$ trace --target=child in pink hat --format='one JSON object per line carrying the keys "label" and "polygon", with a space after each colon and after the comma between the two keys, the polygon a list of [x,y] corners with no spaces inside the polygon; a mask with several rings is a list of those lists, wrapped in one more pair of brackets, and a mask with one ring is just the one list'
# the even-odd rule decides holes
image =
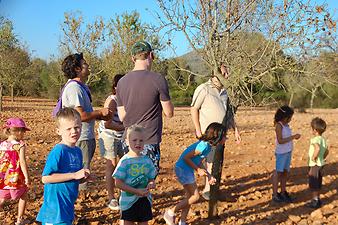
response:
{"label": "child in pink hat", "polygon": [[0,209],[2,209],[5,201],[10,199],[15,200],[19,199],[18,210],[18,216],[16,224],[17,225],[23,224],[23,216],[26,206],[27,195],[28,187],[30,183],[25,156],[26,146],[23,140],[26,131],[31,131],[26,125],[24,121],[20,118],[9,118],[3,126],[4,133],[7,135],[7,140],[0,143]]}

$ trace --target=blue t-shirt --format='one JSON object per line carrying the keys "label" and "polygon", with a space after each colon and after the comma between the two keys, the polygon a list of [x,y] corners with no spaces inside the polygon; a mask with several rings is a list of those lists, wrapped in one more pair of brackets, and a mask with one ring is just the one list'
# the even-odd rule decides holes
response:
{"label": "blue t-shirt", "polygon": [[[156,170],[150,158],[147,156],[131,157],[126,154],[120,160],[112,176],[121,180],[126,184],[131,187],[140,189],[142,188],[146,188],[150,180],[154,179],[156,175]],[[128,192],[121,190],[120,203],[120,210],[124,211],[130,208],[140,197]],[[150,203],[152,202],[151,195],[147,196]]]}
{"label": "blue t-shirt", "polygon": [[[78,196],[78,192],[79,180],[71,180],[66,182],[54,183],[50,183],[44,184],[44,200],[40,210],[37,217],[37,221],[45,223],[53,223],[70,222],[74,220],[74,204]],[[71,173],[79,171],[83,168],[82,155],[81,149],[78,147],[70,147],[66,145],[62,144],[56,144],[49,154],[43,171],[42,176],[50,175],[56,173]]]}
{"label": "blue t-shirt", "polygon": [[177,162],[176,161],[176,166],[181,168],[186,171],[192,172],[195,170],[187,164],[184,159],[184,156],[190,152],[195,151],[200,152],[200,155],[195,156],[191,158],[191,159],[195,165],[199,166],[202,160],[210,153],[211,149],[211,145],[207,142],[200,140],[187,147],[187,148],[181,155]]}

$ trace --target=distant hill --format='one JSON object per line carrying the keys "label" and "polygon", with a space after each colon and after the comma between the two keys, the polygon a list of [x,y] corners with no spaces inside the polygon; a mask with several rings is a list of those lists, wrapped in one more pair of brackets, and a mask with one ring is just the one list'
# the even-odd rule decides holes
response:
{"label": "distant hill", "polygon": [[210,74],[210,71],[206,65],[202,60],[201,58],[196,52],[192,51],[192,52],[187,53],[177,58],[179,58],[184,59],[190,68],[192,72],[207,76]]}

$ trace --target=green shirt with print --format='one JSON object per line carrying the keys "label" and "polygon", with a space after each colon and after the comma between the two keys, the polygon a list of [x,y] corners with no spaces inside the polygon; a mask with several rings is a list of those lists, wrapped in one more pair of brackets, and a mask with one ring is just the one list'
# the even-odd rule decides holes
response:
{"label": "green shirt with print", "polygon": [[[310,141],[309,154],[309,159],[308,164],[310,167],[315,166],[323,166],[325,163],[324,159],[324,155],[327,149],[327,143],[325,139],[321,136],[315,136],[317,137],[313,137]],[[316,161],[313,161],[313,157],[315,149],[315,144],[318,144],[320,148],[318,156]]]}

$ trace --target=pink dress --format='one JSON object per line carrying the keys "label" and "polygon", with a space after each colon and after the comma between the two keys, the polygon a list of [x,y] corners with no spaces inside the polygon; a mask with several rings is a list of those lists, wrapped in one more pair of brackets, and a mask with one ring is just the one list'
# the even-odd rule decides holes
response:
{"label": "pink dress", "polygon": [[20,166],[20,162],[19,158],[20,148],[26,144],[22,141],[19,142],[14,140],[12,141],[3,141],[0,145],[0,190],[12,190],[24,188],[26,187],[25,183],[25,179],[22,171]]}

